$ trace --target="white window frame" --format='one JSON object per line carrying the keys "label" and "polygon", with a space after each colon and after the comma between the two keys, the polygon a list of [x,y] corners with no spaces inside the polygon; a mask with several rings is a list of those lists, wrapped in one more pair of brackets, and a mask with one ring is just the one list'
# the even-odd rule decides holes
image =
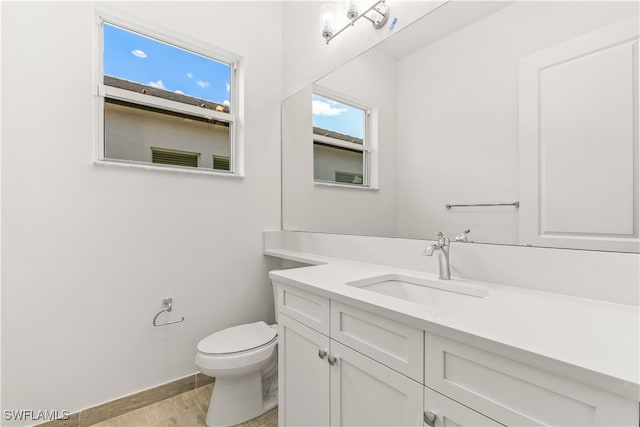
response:
{"label": "white window frame", "polygon": [[331,186],[378,190],[378,117],[377,108],[369,106],[363,102],[326,87],[314,84],[312,87],[312,95],[318,95],[364,111],[365,117],[363,143],[362,145],[323,135],[313,134],[313,143],[317,142],[339,148],[344,148],[363,153],[363,184],[349,184],[332,181],[314,180],[314,185],[327,185]]}
{"label": "white window frame", "polygon": [[[243,97],[244,96],[242,58],[237,55],[189,37],[131,17],[125,17],[117,12],[101,8],[95,10],[94,54],[95,122],[94,164],[103,165],[113,165],[157,170],[159,169],[182,172],[244,178],[244,134],[243,130],[244,108]],[[110,24],[211,59],[231,65],[230,86],[230,109],[228,113],[134,92],[104,84],[104,51],[103,26],[104,22]],[[104,118],[105,102],[107,98],[123,101],[142,106],[152,107],[166,111],[180,113],[202,118],[222,121],[229,123],[230,157],[230,171],[198,168],[175,168],[170,166],[151,163],[105,158]]]}

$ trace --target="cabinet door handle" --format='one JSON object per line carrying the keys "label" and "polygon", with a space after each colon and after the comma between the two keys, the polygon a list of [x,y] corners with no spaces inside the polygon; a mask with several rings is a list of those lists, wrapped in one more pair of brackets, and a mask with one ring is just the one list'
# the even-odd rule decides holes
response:
{"label": "cabinet door handle", "polygon": [[425,411],[424,414],[424,422],[428,425],[432,427],[435,427],[435,423],[437,418],[437,414],[431,411]]}
{"label": "cabinet door handle", "polygon": [[324,359],[327,356],[328,352],[326,350],[320,349],[318,351],[318,356],[320,359]]}
{"label": "cabinet door handle", "polygon": [[338,363],[338,358],[339,357],[330,355],[328,358],[328,363],[332,366],[333,366]]}

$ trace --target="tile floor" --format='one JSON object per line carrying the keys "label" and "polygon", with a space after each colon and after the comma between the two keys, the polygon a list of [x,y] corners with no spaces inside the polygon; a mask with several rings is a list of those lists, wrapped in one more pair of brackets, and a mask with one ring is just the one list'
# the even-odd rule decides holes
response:
{"label": "tile floor", "polygon": [[[93,425],[92,427],[207,427],[205,422],[207,410],[212,390],[213,384],[198,388],[141,408]],[[237,427],[277,427],[278,422],[277,407],[269,412],[261,416],[240,425]]]}

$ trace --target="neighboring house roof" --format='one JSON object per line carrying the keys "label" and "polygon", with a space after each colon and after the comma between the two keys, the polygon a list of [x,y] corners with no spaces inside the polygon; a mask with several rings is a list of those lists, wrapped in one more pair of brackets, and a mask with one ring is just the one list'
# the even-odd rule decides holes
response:
{"label": "neighboring house roof", "polygon": [[115,87],[139,93],[147,94],[153,96],[174,101],[180,102],[185,104],[192,105],[211,110],[229,113],[229,106],[198,98],[166,90],[145,85],[114,77],[105,75],[104,78],[104,84],[108,86]]}
{"label": "neighboring house roof", "polygon": [[332,131],[317,127],[313,127],[313,133],[319,135],[325,136],[341,140],[358,144],[363,145],[363,139],[340,133]]}

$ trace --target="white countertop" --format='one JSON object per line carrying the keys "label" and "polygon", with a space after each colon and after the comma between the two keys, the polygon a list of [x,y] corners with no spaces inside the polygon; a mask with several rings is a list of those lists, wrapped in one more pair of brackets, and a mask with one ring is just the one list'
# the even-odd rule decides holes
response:
{"label": "white countertop", "polygon": [[455,282],[486,290],[490,295],[475,299],[456,309],[438,309],[346,285],[346,283],[386,274],[400,274],[432,280],[439,280],[433,274],[285,250],[265,250],[267,255],[309,264],[314,266],[270,272],[272,280],[302,288],[333,299],[375,312],[386,317],[498,353],[636,400],[640,392],[640,311],[637,307],[536,291],[513,287],[453,278]]}

